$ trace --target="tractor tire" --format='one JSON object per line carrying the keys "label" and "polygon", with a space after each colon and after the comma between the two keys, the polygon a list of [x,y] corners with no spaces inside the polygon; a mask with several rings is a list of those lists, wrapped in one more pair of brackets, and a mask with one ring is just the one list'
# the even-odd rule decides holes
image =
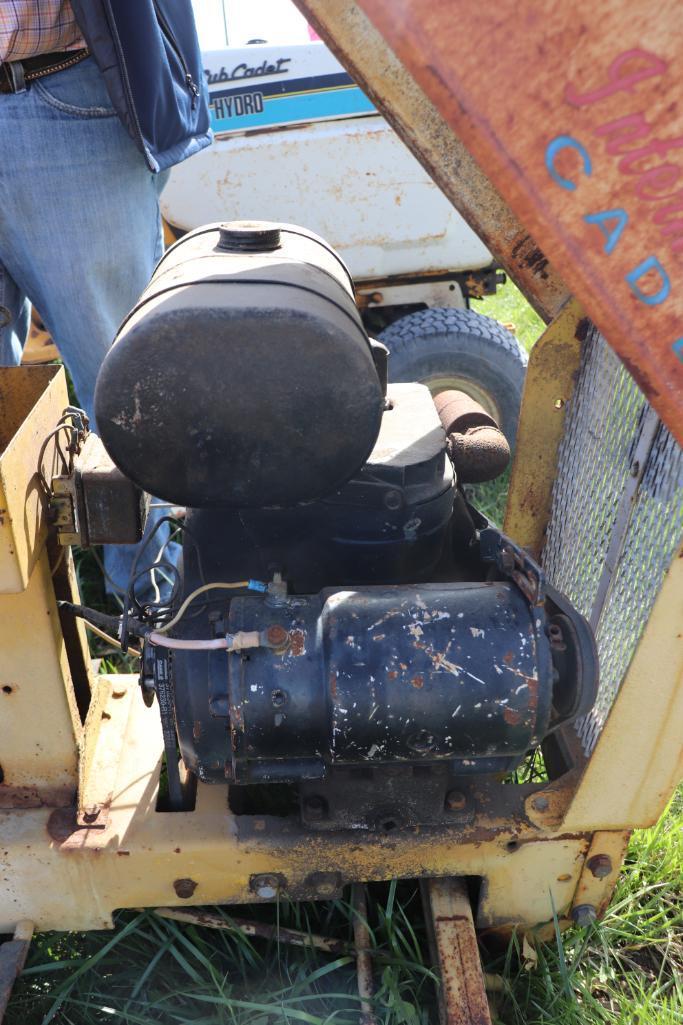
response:
{"label": "tractor tire", "polygon": [[389,349],[389,382],[419,382],[428,386],[434,395],[451,388],[464,391],[477,401],[492,415],[503,431],[512,449],[514,444],[528,355],[514,335],[495,321],[471,310],[447,308],[429,308],[412,313],[394,322],[379,335],[380,339]]}

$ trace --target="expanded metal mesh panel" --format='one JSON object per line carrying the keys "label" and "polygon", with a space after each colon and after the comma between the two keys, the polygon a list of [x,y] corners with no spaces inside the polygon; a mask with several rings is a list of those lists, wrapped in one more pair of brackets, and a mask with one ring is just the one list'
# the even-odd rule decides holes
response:
{"label": "expanded metal mesh panel", "polygon": [[595,627],[600,661],[600,689],[594,710],[576,725],[586,753],[591,753],[628,666],[666,571],[683,537],[683,451],[656,417],[636,385],[595,328],[586,339],[579,378],[567,414],[543,562],[550,582],[566,594]]}

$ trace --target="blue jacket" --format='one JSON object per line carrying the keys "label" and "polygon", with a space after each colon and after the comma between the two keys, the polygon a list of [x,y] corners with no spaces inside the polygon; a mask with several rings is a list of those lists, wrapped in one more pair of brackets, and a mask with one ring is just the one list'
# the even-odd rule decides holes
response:
{"label": "blue jacket", "polygon": [[187,158],[211,143],[210,124],[201,58],[190,0],[71,0],[71,5],[89,49],[103,74],[113,105],[126,128],[146,158],[151,171],[157,172]]}

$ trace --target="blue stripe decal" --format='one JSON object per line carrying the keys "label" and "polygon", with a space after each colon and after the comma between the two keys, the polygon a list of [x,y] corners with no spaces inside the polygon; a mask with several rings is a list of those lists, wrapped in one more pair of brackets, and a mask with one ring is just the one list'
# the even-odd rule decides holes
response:
{"label": "blue stripe decal", "polygon": [[296,95],[270,96],[251,91],[241,94],[236,92],[220,97],[210,97],[211,127],[215,133],[237,132],[263,127],[374,113],[375,109],[370,101],[356,85],[318,92],[306,92]]}

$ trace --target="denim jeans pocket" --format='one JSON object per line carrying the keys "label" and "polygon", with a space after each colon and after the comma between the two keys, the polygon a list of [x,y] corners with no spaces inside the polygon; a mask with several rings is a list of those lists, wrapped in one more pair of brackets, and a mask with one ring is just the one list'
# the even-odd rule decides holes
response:
{"label": "denim jeans pocket", "polygon": [[77,118],[103,118],[116,116],[101,73],[93,59],[90,57],[80,63],[64,70],[33,81],[29,86],[41,100],[62,113]]}

